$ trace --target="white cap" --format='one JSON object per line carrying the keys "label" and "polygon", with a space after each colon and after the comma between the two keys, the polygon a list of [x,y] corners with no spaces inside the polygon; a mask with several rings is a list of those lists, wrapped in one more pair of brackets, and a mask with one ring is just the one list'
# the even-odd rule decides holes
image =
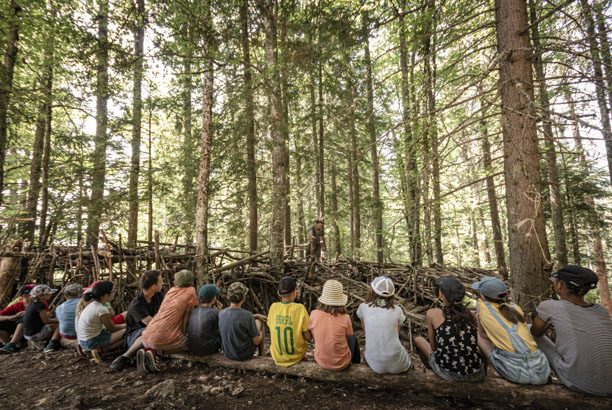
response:
{"label": "white cap", "polygon": [[391,279],[385,276],[381,276],[376,278],[372,281],[371,286],[375,293],[380,296],[385,297],[393,296],[395,292],[395,287]]}

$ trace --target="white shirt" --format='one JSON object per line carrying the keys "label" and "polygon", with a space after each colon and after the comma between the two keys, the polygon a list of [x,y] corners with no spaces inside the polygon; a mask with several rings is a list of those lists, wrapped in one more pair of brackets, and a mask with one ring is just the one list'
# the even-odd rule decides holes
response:
{"label": "white shirt", "polygon": [[104,305],[95,300],[87,306],[81,313],[80,317],[76,321],[76,329],[78,340],[81,341],[91,340],[100,334],[104,328],[101,318],[102,315],[111,313]]}
{"label": "white shirt", "polygon": [[406,371],[410,368],[411,360],[408,354],[399,340],[398,326],[402,324],[405,320],[405,316],[401,308],[397,305],[392,309],[388,309],[380,307],[373,307],[363,302],[357,310],[357,315],[364,323],[366,340],[365,355],[366,362],[372,370],[378,373],[389,373],[396,374]]}

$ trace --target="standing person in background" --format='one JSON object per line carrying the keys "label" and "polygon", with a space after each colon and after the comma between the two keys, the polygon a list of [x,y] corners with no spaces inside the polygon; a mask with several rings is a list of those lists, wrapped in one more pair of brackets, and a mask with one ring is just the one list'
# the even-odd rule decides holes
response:
{"label": "standing person in background", "polygon": [[[597,287],[598,279],[596,274],[590,269],[574,265],[569,265],[550,275],[554,290],[561,300],[550,300],[541,302],[536,309],[531,330],[539,347],[547,357],[551,367],[564,385],[571,389],[582,393],[612,397],[612,323],[609,312],[602,305],[585,302],[584,297],[588,291]],[[544,334],[549,327],[553,327],[557,338],[554,343]]]}
{"label": "standing person in background", "polygon": [[310,260],[314,260],[320,263],[321,261],[321,251],[326,252],[325,236],[323,222],[322,220],[317,220],[314,225],[310,228],[309,233],[309,243],[307,249],[307,255]]}
{"label": "standing person in background", "polygon": [[289,277],[285,277],[280,280],[278,287],[278,294],[282,301],[272,304],[269,310],[267,324],[270,329],[271,335],[271,342],[270,351],[276,365],[286,367],[290,366],[302,360],[308,349],[308,343],[312,339],[312,335],[308,328],[309,316],[303,304],[294,302],[297,296],[297,281],[293,278]]}
{"label": "standing person in background", "polygon": [[483,381],[484,375],[484,358],[478,347],[477,341],[478,337],[477,324],[474,317],[462,302],[465,294],[465,288],[456,277],[442,277],[438,279],[439,290],[439,297],[442,302],[442,308],[429,309],[426,313],[428,332],[428,340],[420,336],[414,338],[418,353],[425,366],[432,369],[439,376],[448,381],[469,382]]}
{"label": "standing person in background", "polygon": [[[111,363],[110,368],[114,370],[119,371],[128,366],[133,365],[134,357],[140,349],[144,347],[142,340],[142,334],[148,325],[159,310],[164,298],[162,293],[163,283],[161,272],[157,270],[151,270],[145,272],[140,279],[141,292],[132,300],[128,308],[126,318],[126,330],[124,340],[124,347],[128,349],[123,355],[119,356]],[[141,360],[139,371],[145,371]]]}

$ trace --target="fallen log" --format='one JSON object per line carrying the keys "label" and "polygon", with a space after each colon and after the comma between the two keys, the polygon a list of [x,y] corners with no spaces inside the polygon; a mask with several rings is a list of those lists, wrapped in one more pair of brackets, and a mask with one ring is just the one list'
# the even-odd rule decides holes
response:
{"label": "fallen log", "polygon": [[510,405],[546,408],[612,408],[612,398],[603,398],[585,395],[572,391],[557,383],[539,386],[513,384],[499,377],[487,376],[483,382],[471,383],[447,382],[430,371],[423,372],[414,370],[398,375],[381,375],[374,372],[365,364],[353,365],[342,371],[331,371],[323,369],[313,361],[303,361],[289,367],[276,366],[271,357],[257,357],[243,362],[229,360],[219,353],[207,356],[202,356],[186,353],[168,355],[173,359],[201,363],[211,367],[219,367],[295,376],[319,381],[357,384],[376,389],[397,389],[406,390],[419,394],[465,398],[481,402],[495,402],[506,407]]}

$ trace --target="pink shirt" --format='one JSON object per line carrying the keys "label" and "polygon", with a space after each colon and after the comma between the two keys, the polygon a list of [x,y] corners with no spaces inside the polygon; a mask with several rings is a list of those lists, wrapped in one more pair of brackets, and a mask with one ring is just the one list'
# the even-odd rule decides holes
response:
{"label": "pink shirt", "polygon": [[185,336],[182,331],[182,321],[185,313],[189,307],[198,305],[198,299],[194,287],[182,288],[172,287],[165,296],[157,314],[152,319],[143,333],[143,342],[149,345],[160,346],[170,345],[185,338]]}
{"label": "pink shirt", "polygon": [[346,336],[353,335],[353,330],[350,318],[347,314],[341,314],[333,315],[320,310],[314,310],[310,316],[308,327],[311,331],[315,341],[315,352],[314,356],[316,361],[322,368],[330,370],[341,370],[347,367],[351,361],[351,355]]}

